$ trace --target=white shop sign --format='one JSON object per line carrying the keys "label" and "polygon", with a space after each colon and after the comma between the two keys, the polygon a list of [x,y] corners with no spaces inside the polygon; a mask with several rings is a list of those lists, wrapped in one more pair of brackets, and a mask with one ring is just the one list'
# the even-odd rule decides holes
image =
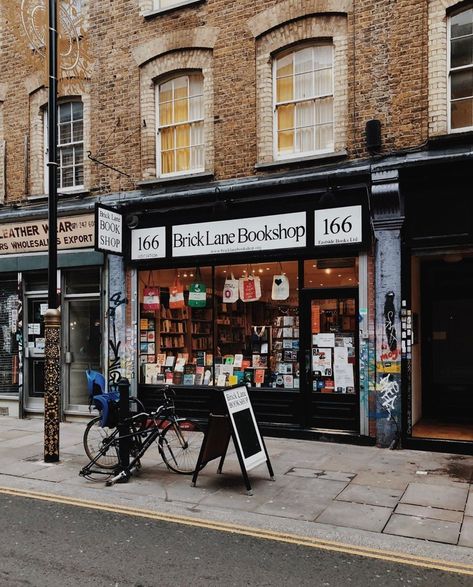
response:
{"label": "white shop sign", "polygon": [[117,212],[110,208],[99,204],[96,204],[96,229],[97,233],[96,246],[97,250],[121,255],[123,252],[123,245],[122,214]]}
{"label": "white shop sign", "polygon": [[165,227],[150,227],[152,228],[135,229],[131,231],[131,259],[136,260],[156,258],[164,258],[166,255],[166,231]]}
{"label": "white shop sign", "polygon": [[180,257],[268,250],[291,248],[300,248],[306,246],[306,212],[301,212],[213,222],[174,226],[172,236],[172,257]]}
{"label": "white shop sign", "polygon": [[362,206],[351,206],[320,210],[315,210],[314,246],[321,246],[347,244],[362,242]]}

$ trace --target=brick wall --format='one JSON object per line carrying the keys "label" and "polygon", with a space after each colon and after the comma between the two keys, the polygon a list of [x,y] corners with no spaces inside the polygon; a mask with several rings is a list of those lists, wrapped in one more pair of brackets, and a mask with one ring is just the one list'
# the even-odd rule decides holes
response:
{"label": "brick wall", "polygon": [[[345,0],[338,2],[331,0],[208,0],[145,18],[142,13],[146,6],[136,0],[103,0],[88,3],[88,34],[94,62],[90,82],[83,98],[91,115],[86,148],[105,163],[123,171],[128,177],[87,161],[86,177],[92,192],[103,192],[134,189],[137,180],[152,177],[154,168],[154,134],[148,127],[149,112],[145,113],[148,131],[143,131],[143,73],[149,64],[146,51],[167,55],[171,67],[180,52],[205,51],[211,59],[213,114],[207,118],[209,161],[217,180],[253,175],[258,158],[257,123],[262,121],[257,105],[257,48],[268,38],[277,36],[283,29],[303,31],[308,23],[325,15],[327,19],[343,19],[345,32],[344,97],[338,111],[340,141],[336,148],[346,147],[350,158],[365,157],[364,130],[366,121],[372,117],[382,120],[383,152],[419,145],[428,137],[428,26],[427,3],[420,0]],[[6,25],[0,59],[4,92],[4,134],[8,153],[7,192],[8,200],[18,200],[30,193],[41,191],[38,137],[33,136],[31,108],[36,107],[28,80],[39,75],[29,66],[25,65],[19,44]],[[30,142],[29,166],[25,164],[24,147],[25,136]],[[345,16],[333,16],[333,10],[340,10]],[[29,167],[28,190],[24,190]],[[432,6],[446,2],[439,0],[431,2]],[[430,118],[432,131],[436,119]]]}

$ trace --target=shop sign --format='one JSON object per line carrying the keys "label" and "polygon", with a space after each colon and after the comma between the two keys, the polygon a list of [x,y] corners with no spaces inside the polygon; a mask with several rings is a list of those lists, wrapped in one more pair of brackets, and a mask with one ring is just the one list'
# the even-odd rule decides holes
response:
{"label": "shop sign", "polygon": [[96,250],[120,255],[123,254],[123,218],[121,213],[109,207],[102,204],[96,204],[95,210],[96,230]]}
{"label": "shop sign", "polygon": [[166,231],[165,227],[151,227],[153,228],[135,229],[131,231],[131,259],[136,260],[158,258],[164,258],[166,254]]}
{"label": "shop sign", "polygon": [[193,256],[230,253],[306,247],[306,216],[305,212],[294,213],[212,222],[174,226],[172,236],[172,253],[173,257]]}
{"label": "shop sign", "polygon": [[315,219],[314,242],[315,246],[325,246],[332,245],[349,244],[362,242],[362,206],[350,206],[346,207],[334,208],[315,211]]}
{"label": "shop sign", "polygon": [[267,458],[248,392],[246,386],[240,386],[224,390],[224,396],[228,410],[235,438],[237,442],[237,450],[239,450],[244,466],[247,471],[265,462]]}
{"label": "shop sign", "polygon": [[[0,224],[0,254],[15,254],[48,251],[48,231],[49,225],[47,219],[34,221]],[[94,214],[57,218],[57,246],[59,250],[93,247],[95,242],[94,223]]]}

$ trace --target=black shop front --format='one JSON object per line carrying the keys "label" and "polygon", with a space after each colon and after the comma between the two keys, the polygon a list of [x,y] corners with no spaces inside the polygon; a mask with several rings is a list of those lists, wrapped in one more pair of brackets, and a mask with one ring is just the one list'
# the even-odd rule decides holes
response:
{"label": "black shop front", "polygon": [[340,434],[360,440],[366,436],[368,414],[359,399],[367,394],[367,376],[360,357],[369,341],[360,334],[360,319],[367,321],[367,285],[369,232],[366,205],[366,189],[347,190],[335,201],[313,194],[298,198],[280,198],[204,203],[200,206],[129,210],[126,217],[132,226],[129,237],[127,261],[136,293],[136,368],[139,398],[151,407],[157,404],[159,386],[168,382],[176,389],[179,412],[184,415],[206,419],[216,388],[244,383],[248,386],[257,417],[265,433],[294,436]]}

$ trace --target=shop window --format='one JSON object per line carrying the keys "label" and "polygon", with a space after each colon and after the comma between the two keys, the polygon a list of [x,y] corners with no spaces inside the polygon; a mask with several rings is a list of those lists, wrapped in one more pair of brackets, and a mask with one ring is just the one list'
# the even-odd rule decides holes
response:
{"label": "shop window", "polygon": [[212,269],[208,267],[178,270],[168,269],[140,273],[140,307],[139,352],[142,376],[141,380],[145,383],[157,383],[164,382],[179,385],[209,385],[213,379],[213,308]]}
{"label": "shop window", "polygon": [[160,270],[140,273],[140,328],[139,332],[141,379],[142,383],[157,383],[166,382],[185,385],[206,385],[225,386],[240,383],[249,383],[252,387],[281,389],[295,391],[299,389],[299,362],[298,264],[293,262],[207,267],[198,269]]}
{"label": "shop window", "polygon": [[275,158],[285,158],[297,155],[307,155],[333,151],[334,146],[333,111],[333,44],[321,44],[310,47],[305,47],[277,57],[274,63],[274,95],[275,137]]}
{"label": "shop window", "polygon": [[0,394],[7,394],[18,393],[19,373],[18,340],[18,290],[17,275],[12,276],[4,275],[0,287]]}
{"label": "shop window", "polygon": [[158,134],[157,145],[159,175],[166,175],[188,173],[189,171],[198,172],[204,170],[204,125],[203,102],[203,77],[201,73],[196,73],[173,78],[157,85]]}
{"label": "shop window", "polygon": [[84,294],[95,294],[100,292],[100,267],[90,267],[86,269],[77,269],[65,272],[65,295]]}
{"label": "shop window", "polygon": [[449,60],[450,117],[450,131],[467,130],[473,129],[473,8],[469,8],[450,17],[449,24],[450,51]]}
{"label": "shop window", "polygon": [[358,286],[358,258],[335,258],[333,259],[326,259],[308,260],[304,262],[304,288],[323,288],[327,289],[344,287],[349,288]]}

